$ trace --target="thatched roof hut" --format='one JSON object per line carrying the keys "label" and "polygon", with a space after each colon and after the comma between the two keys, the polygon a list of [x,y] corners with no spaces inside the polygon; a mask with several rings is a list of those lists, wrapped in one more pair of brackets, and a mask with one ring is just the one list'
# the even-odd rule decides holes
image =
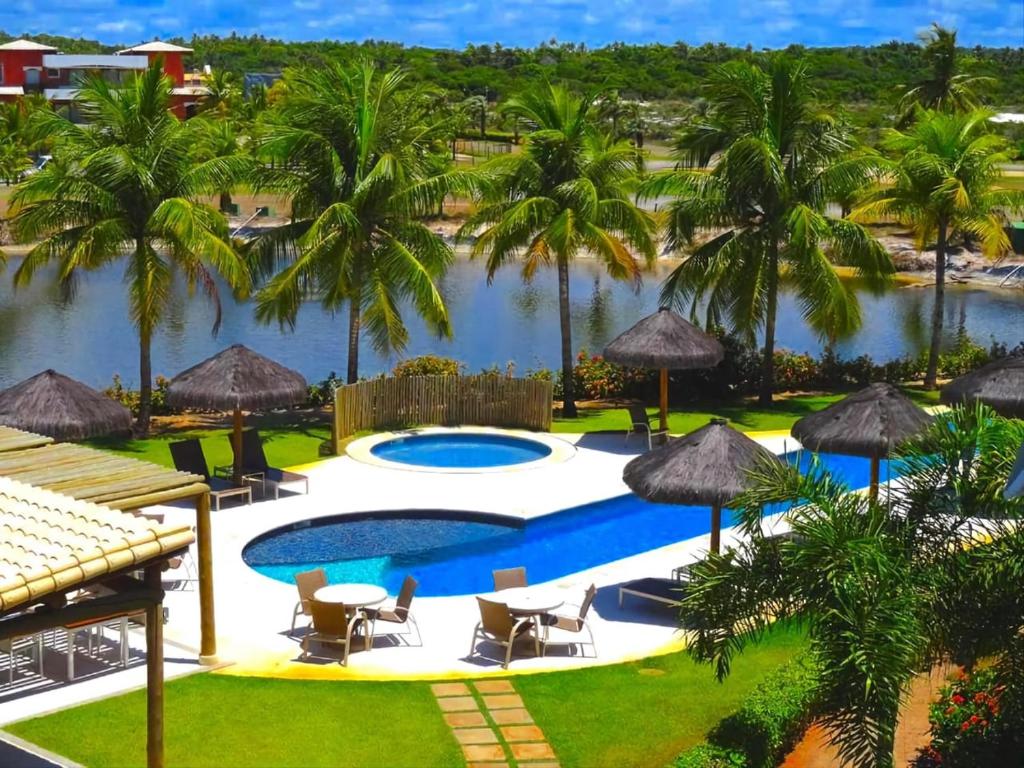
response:
{"label": "thatched roof hut", "polygon": [[69,441],[130,431],[132,419],[129,409],[114,400],[78,381],[49,369],[0,392],[0,424],[48,436],[61,441]]}
{"label": "thatched roof hut", "polygon": [[238,343],[176,375],[169,385],[167,394],[168,404],[175,408],[190,408],[225,411],[244,410],[257,410],[294,405],[304,402],[308,395],[307,382],[300,374]]}
{"label": "thatched roof hut", "polygon": [[1024,354],[1014,354],[991,362],[972,372],[962,375],[943,387],[941,394],[941,402],[950,405],[974,401],[979,401],[991,407],[1005,417],[1024,418]]}
{"label": "thatched roof hut", "polygon": [[750,487],[750,471],[762,463],[781,462],[777,456],[745,435],[727,426],[726,419],[715,418],[707,425],[630,461],[624,469],[623,480],[635,494],[649,501],[685,505],[712,506],[711,546],[714,552],[719,549],[721,507],[726,506]]}
{"label": "thatched roof hut", "polygon": [[899,443],[922,432],[933,422],[933,417],[919,407],[894,385],[886,383],[875,383],[819,411],[802,418],[792,426],[792,433],[808,450],[868,457],[884,457],[890,455]]}
{"label": "thatched roof hut", "polygon": [[660,429],[667,432],[668,388],[668,373],[670,369],[680,370],[710,368],[721,362],[724,356],[724,349],[718,340],[684,319],[667,307],[661,307],[657,312],[642,319],[607,345],[604,351],[604,359],[617,364],[634,367],[660,370]]}

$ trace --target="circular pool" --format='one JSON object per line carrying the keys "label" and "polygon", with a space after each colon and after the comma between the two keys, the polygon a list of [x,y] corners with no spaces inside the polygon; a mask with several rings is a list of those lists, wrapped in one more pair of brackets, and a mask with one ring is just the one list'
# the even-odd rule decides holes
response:
{"label": "circular pool", "polygon": [[561,462],[572,456],[575,450],[571,444],[550,436],[516,431],[478,428],[464,429],[433,428],[421,430],[376,435],[353,442],[346,450],[350,456],[364,462],[391,468],[438,472],[482,472],[529,468],[551,462]]}

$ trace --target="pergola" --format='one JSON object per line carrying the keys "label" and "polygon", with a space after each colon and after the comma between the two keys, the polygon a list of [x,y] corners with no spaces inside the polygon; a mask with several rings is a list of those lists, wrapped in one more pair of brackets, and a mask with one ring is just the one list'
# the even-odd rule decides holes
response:
{"label": "pergola", "polygon": [[150,505],[189,501],[195,503],[201,629],[200,664],[216,664],[216,642],[213,591],[211,530],[209,488],[202,477],[71,443],[55,443],[48,437],[0,426],[0,479],[6,478],[116,510],[136,510]]}
{"label": "pergola", "polygon": [[[163,630],[161,573],[169,560],[184,553],[195,538],[188,524],[165,525],[0,476],[0,640],[31,636],[48,629],[80,622],[95,622],[115,617],[145,613],[147,673],[147,761],[150,768],[163,767]],[[103,594],[91,589],[70,603],[67,594],[102,585]]]}

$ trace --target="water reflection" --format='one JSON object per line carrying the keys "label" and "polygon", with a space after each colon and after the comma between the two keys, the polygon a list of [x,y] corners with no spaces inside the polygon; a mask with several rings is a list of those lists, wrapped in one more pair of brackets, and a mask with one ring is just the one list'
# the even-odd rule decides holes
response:
{"label": "water reflection", "polygon": [[[137,340],[130,323],[121,268],[116,266],[83,276],[73,305],[65,304],[51,279],[41,272],[31,286],[13,292],[9,270],[0,277],[0,386],[8,385],[50,366],[95,385],[106,385],[117,372],[129,383],[137,381]],[[530,284],[524,285],[515,266],[499,272],[489,287],[483,264],[459,258],[439,286],[449,304],[454,336],[451,341],[440,340],[412,315],[406,316],[410,327],[409,355],[435,353],[453,356],[465,362],[470,371],[514,361],[518,371],[559,364],[560,345],[555,270],[542,269]],[[301,308],[295,333],[255,322],[251,303],[236,300],[226,288],[222,289],[223,317],[219,336],[210,336],[215,310],[202,295],[191,296],[181,280],[176,282],[166,319],[154,341],[154,371],[169,376],[234,342],[245,343],[316,380],[345,367],[346,312],[333,315],[310,303]],[[660,283],[671,265],[659,264],[646,276],[638,293],[631,283],[612,280],[593,262],[581,258],[572,266],[570,290],[575,348],[597,353],[614,336],[657,307]],[[878,296],[859,290],[864,324],[859,333],[835,343],[835,351],[846,358],[866,353],[879,360],[919,352],[927,343],[932,301],[930,288],[897,288]],[[959,327],[984,344],[996,339],[1012,345],[1024,338],[1024,293],[990,292],[952,285],[946,293],[946,338],[953,340]],[[818,352],[824,345],[800,318],[800,307],[791,294],[784,294],[780,303],[778,345],[792,350]],[[361,353],[361,372],[367,376],[390,368],[397,358],[377,355],[365,341]]]}

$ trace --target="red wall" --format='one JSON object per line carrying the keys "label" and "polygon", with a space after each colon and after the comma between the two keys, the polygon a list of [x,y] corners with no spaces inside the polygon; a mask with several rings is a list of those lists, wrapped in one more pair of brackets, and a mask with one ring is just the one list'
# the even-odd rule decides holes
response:
{"label": "red wall", "polygon": [[0,62],[3,66],[3,80],[2,85],[9,86],[24,86],[24,67],[41,67],[44,53],[43,51],[29,51],[9,50],[0,52]]}
{"label": "red wall", "polygon": [[149,56],[149,61],[151,65],[162,57],[164,71],[172,80],[176,86],[182,86],[184,83],[184,73],[183,54],[179,53],[165,53],[161,54],[151,53]]}

